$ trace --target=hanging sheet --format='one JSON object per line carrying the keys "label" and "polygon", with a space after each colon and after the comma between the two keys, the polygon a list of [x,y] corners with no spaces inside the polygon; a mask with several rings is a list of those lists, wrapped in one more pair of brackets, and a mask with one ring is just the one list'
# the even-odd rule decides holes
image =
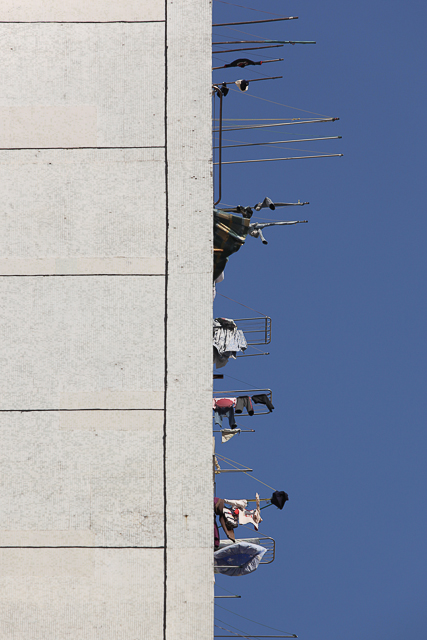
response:
{"label": "hanging sheet", "polygon": [[214,209],[214,280],[216,280],[224,269],[228,260],[229,256],[238,251],[245,241],[249,228],[250,219],[237,215],[225,212],[218,209]]}

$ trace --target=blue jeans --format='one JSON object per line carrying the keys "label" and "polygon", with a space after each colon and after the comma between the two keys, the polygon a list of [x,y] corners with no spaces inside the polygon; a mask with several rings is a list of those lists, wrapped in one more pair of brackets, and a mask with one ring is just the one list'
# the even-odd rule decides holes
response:
{"label": "blue jeans", "polygon": [[222,420],[223,416],[227,416],[229,423],[230,428],[234,428],[236,425],[234,414],[234,407],[217,407],[214,411],[214,424],[220,427],[218,428],[222,428]]}

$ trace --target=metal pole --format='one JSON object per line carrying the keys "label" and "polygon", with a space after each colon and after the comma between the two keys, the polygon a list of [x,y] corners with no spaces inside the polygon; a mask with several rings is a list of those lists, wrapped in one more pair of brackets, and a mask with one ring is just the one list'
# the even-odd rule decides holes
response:
{"label": "metal pole", "polygon": [[214,596],[215,600],[217,598],[241,598],[241,596],[239,595],[230,595],[228,596]]}
{"label": "metal pole", "polygon": [[[287,635],[248,635],[240,636],[240,637],[247,638],[256,638],[254,639],[261,638],[298,638],[297,634]],[[222,635],[214,635],[215,638],[236,638],[236,636]]]}
{"label": "metal pole", "polygon": [[[255,432],[255,430],[251,429],[249,430],[240,430],[237,432],[235,433],[240,433],[244,432],[242,433],[249,432]],[[213,430],[213,433],[222,433],[222,431],[218,430]]]}
{"label": "metal pole", "polygon": [[222,127],[222,121],[223,93],[219,90],[220,103],[219,126],[219,154],[218,158],[220,163],[213,163],[215,164],[219,164],[218,181],[219,179],[219,196],[218,200],[214,202],[214,206],[221,201],[222,193]]}
{"label": "metal pole", "polygon": [[251,41],[231,41],[217,42],[213,42],[212,45],[238,44],[251,43],[249,44],[264,43],[268,43],[291,44],[316,44],[316,41],[285,41],[266,39],[261,40]]}
{"label": "metal pole", "polygon": [[[314,123],[333,122],[340,119],[336,117],[331,118],[320,119],[302,120],[297,120],[290,122],[285,122],[272,124],[254,125],[245,125],[240,127],[234,128],[227,128],[222,130],[226,132],[231,131],[239,131],[256,129],[261,128],[266,128],[278,126],[286,126],[300,124],[310,123]],[[219,130],[213,130],[213,133],[217,133]]]}
{"label": "metal pole", "polygon": [[217,473],[221,473],[238,472],[242,472],[244,473],[249,472],[253,472],[253,469],[218,469],[214,472]]}
{"label": "metal pole", "polygon": [[284,59],[270,59],[272,60],[268,60],[260,61],[258,64],[254,65],[243,65],[240,67],[238,65],[234,66],[232,66],[228,64],[222,66],[214,67],[213,66],[212,70],[217,70],[226,68],[244,68],[247,66],[258,66],[261,64],[271,63],[273,62],[284,61]]}
{"label": "metal pole", "polygon": [[227,26],[240,25],[251,24],[266,23],[280,21],[298,19],[298,18],[299,17],[296,16],[292,17],[285,17],[281,18],[271,19],[252,21],[237,22],[227,23],[217,23],[212,25],[213,27],[222,26]]}
{"label": "metal pole", "polygon": [[245,51],[259,50],[261,49],[276,48],[284,46],[281,44],[275,44],[273,45],[264,46],[256,47],[248,47],[235,49],[227,50],[221,50],[217,51],[217,50],[213,51],[213,54],[232,52]]}
{"label": "metal pole", "polygon": [[[263,162],[274,161],[285,160],[304,159],[313,158],[336,157],[342,157],[344,154],[326,154],[324,155],[305,156],[295,157],[278,158],[262,159],[257,160],[255,159],[250,160],[234,161],[228,161],[222,164],[231,164],[250,163]],[[213,164],[218,164],[217,162]]]}
{"label": "metal pole", "polygon": [[[317,141],[337,139],[342,139],[342,136],[336,136],[332,137],[324,137],[307,139],[285,140],[275,141],[269,142],[240,144],[234,145],[226,145],[222,148],[232,148],[254,146],[263,146],[277,144],[290,143],[297,142],[295,143],[310,141]],[[214,147],[215,150],[219,147]]]}
{"label": "metal pole", "polygon": [[[282,76],[277,76],[273,77],[268,77],[255,79],[247,80],[247,82],[266,81],[264,80],[280,79],[284,77]],[[236,83],[236,81],[233,81],[229,82],[224,82],[221,84],[227,85]]]}

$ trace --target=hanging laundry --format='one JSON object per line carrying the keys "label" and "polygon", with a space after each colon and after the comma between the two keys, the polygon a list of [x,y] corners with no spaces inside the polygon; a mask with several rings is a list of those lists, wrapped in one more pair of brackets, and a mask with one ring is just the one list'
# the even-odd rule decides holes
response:
{"label": "hanging laundry", "polygon": [[242,79],[240,80],[235,81],[235,83],[241,91],[247,91],[249,88],[249,81]]}
{"label": "hanging laundry", "polygon": [[260,513],[260,504],[259,495],[260,494],[256,493],[256,505],[257,505],[255,509],[251,510],[244,509],[239,511],[239,524],[245,524],[252,523],[256,531],[258,531],[259,524],[262,520]]}
{"label": "hanging laundry", "polygon": [[238,251],[245,241],[249,228],[249,218],[242,217],[238,215],[227,213],[218,209],[214,209],[214,281],[223,272],[230,255]]}
{"label": "hanging laundry", "polygon": [[283,491],[275,491],[272,496],[271,499],[271,504],[272,504],[277,507],[281,510],[289,499],[289,497],[287,493]]}
{"label": "hanging laundry", "polygon": [[254,66],[258,65],[262,65],[263,61],[258,61],[258,62],[245,58],[239,58],[230,63],[227,64],[222,68],[237,67],[243,68],[250,65]]}
{"label": "hanging laundry", "polygon": [[257,510],[255,509],[253,510],[249,510],[239,511],[239,524],[253,524],[255,530],[258,531],[259,524],[263,519],[259,516],[258,520]]}
{"label": "hanging laundry", "polygon": [[214,94],[215,93],[219,98],[224,97],[229,93],[229,89],[227,88],[226,83],[222,83],[222,85],[212,85],[213,89],[212,93]]}
{"label": "hanging laundry", "polygon": [[246,542],[242,540],[234,544],[219,549],[214,552],[214,569],[215,573],[220,573],[231,576],[240,576],[248,574],[257,569],[264,555],[267,551],[266,547]]}
{"label": "hanging laundry", "polygon": [[257,394],[252,396],[252,401],[256,404],[262,404],[266,405],[270,412],[272,412],[274,408],[273,404],[269,398],[266,394]]}
{"label": "hanging laundry", "polygon": [[306,221],[282,221],[263,223],[251,223],[249,227],[249,232],[248,230],[249,235],[256,238],[260,238],[263,244],[268,244],[268,242],[263,235],[262,230],[266,227],[285,225],[292,225],[300,223],[306,223],[309,221],[305,220]]}
{"label": "hanging laundry", "polygon": [[236,404],[237,400],[236,398],[213,398],[214,419],[214,423],[222,430],[222,421],[224,415],[228,418],[230,428],[233,429],[236,425],[234,414],[234,408]]}
{"label": "hanging laundry", "polygon": [[234,429],[225,429],[221,430],[222,439],[222,443],[229,441],[232,437],[238,433],[240,434],[241,430],[242,429],[236,428]]}
{"label": "hanging laundry", "polygon": [[244,510],[247,506],[247,500],[243,499],[234,500],[224,499],[225,503],[230,505],[241,510]]}
{"label": "hanging laundry", "polygon": [[247,347],[247,343],[243,331],[238,329],[234,321],[226,318],[216,318],[213,322],[213,358],[216,368],[220,368],[226,365],[229,358],[236,359],[236,353],[245,351]]}
{"label": "hanging laundry", "polygon": [[253,214],[253,210],[250,206],[245,207],[241,205],[237,205],[236,207],[228,208],[224,208],[221,210],[227,213],[236,213],[241,214],[245,218],[251,218]]}
{"label": "hanging laundry", "polygon": [[236,403],[235,412],[236,414],[240,414],[242,413],[244,408],[246,408],[247,412],[250,416],[254,416],[254,411],[250,396],[239,396]]}
{"label": "hanging laundry", "polygon": [[268,197],[267,197],[261,202],[260,202],[254,207],[256,211],[260,211],[263,208],[270,208],[271,210],[275,210],[275,205],[272,200]]}
{"label": "hanging laundry", "polygon": [[234,542],[235,540],[235,536],[234,531],[232,527],[228,527],[227,522],[224,515],[224,500],[219,498],[214,497],[214,543],[215,548],[219,548],[219,539],[220,541],[219,530],[216,522],[216,518],[215,516],[219,516],[220,522],[223,529],[228,538]]}
{"label": "hanging laundry", "polygon": [[224,272],[222,272],[214,282],[213,287],[213,300],[215,300],[216,294],[216,285],[224,280]]}
{"label": "hanging laundry", "polygon": [[237,508],[231,508],[231,509],[225,506],[224,505],[223,512],[226,524],[229,530],[237,528],[239,523],[238,520],[239,509]]}

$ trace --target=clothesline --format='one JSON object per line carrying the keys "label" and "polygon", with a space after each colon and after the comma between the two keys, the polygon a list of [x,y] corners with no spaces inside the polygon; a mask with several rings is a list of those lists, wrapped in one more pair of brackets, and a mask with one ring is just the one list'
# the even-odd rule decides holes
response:
{"label": "clothesline", "polygon": [[[223,129],[223,132],[234,131],[252,130],[253,129],[267,128],[279,126],[287,126],[299,124],[308,124],[315,123],[334,122],[340,119],[336,117],[327,117],[329,118],[320,119],[296,120],[288,121],[284,120],[284,121],[272,124],[250,125],[244,125],[240,127],[236,128],[227,128]],[[213,130],[213,133],[218,133],[220,130]]]}
{"label": "clothesline", "polygon": [[[222,459],[225,462],[236,468],[241,467],[246,468],[245,466],[240,463],[231,460],[220,454],[216,454],[218,458]],[[255,480],[259,482],[268,488],[272,489],[274,492],[276,489],[267,484],[255,477],[249,474],[250,473],[242,472],[244,473]]]}
{"label": "clothesline", "polygon": [[[285,634],[288,633],[293,637],[297,637],[296,635],[286,631],[271,627],[271,626],[263,624],[236,613],[231,611],[220,605],[215,603],[215,605],[231,614],[236,616],[264,627],[273,630],[278,631]],[[222,589],[226,591],[227,591],[225,588],[218,584],[217,586]]]}
{"label": "clothesline", "polygon": [[278,14],[270,12],[263,10],[253,8],[229,2],[225,0],[214,0],[217,2],[221,2],[222,4],[226,4],[230,6],[233,6],[250,10],[261,13],[272,15],[279,17],[285,17],[281,14]]}
{"label": "clothesline", "polygon": [[[261,315],[262,317],[267,318],[268,316],[248,306],[220,293],[217,294],[219,295],[234,302],[257,313]],[[254,385],[250,385],[248,386],[252,386]]]}

